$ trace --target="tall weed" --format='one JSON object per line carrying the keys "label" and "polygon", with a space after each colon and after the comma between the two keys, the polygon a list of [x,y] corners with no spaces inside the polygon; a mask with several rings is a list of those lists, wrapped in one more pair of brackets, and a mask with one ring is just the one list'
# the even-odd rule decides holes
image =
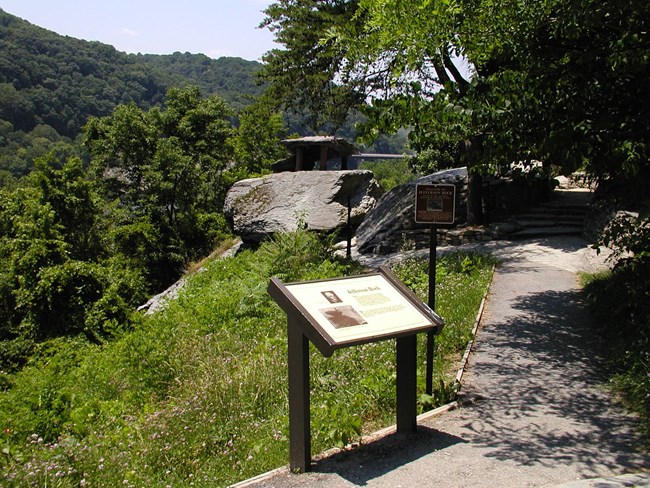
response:
{"label": "tall weed", "polygon": [[598,319],[594,322],[596,331],[601,340],[602,348],[606,358],[611,385],[631,409],[641,415],[647,445],[650,446],[650,281],[650,259],[632,261],[611,271],[585,277],[584,292],[593,317]]}
{"label": "tall weed", "polygon": [[[432,396],[423,396],[421,400],[424,408],[436,407],[455,397],[455,387],[453,383],[455,372],[451,370],[471,339],[471,333],[479,306],[490,282],[496,260],[491,256],[478,253],[454,252],[437,257],[435,310],[445,319],[445,326],[441,334],[435,338],[435,354],[434,375],[438,380],[434,382],[434,391]],[[411,259],[405,261],[395,268],[395,272],[425,303],[428,299],[428,259]],[[424,391],[425,337],[419,337],[420,370],[418,375],[420,389]]]}

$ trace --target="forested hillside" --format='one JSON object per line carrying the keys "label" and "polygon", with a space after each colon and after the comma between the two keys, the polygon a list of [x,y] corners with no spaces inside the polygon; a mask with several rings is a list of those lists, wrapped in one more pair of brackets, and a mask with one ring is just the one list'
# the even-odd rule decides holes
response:
{"label": "forested hillside", "polygon": [[77,136],[89,117],[109,115],[118,104],[132,103],[145,110],[160,103],[170,87],[182,87],[190,84],[200,86],[204,96],[218,95],[236,109],[243,107],[252,95],[259,94],[262,89],[255,84],[254,73],[261,67],[259,63],[236,58],[211,59],[206,56],[176,53],[171,55],[131,55],[118,51],[110,45],[80,40],[61,35],[33,25],[0,9],[0,169],[15,175],[25,175],[32,166],[33,159],[50,151],[67,154],[74,151],[69,145]]}
{"label": "forested hillside", "polygon": [[261,67],[259,63],[238,58],[224,57],[217,59],[213,59],[203,54],[196,54],[176,52],[170,55],[138,54],[135,58],[153,69],[158,69],[177,80],[190,80],[191,83],[200,87],[202,92],[206,94],[215,94],[226,100],[233,109],[239,109],[249,104],[251,95],[261,95],[264,88],[255,81],[254,73]]}

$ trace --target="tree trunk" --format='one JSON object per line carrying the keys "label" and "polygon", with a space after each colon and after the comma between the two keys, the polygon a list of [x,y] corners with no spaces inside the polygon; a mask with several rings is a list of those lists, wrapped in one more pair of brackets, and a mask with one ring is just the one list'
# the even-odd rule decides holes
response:
{"label": "tree trunk", "polygon": [[483,142],[483,138],[480,134],[471,137],[469,140],[465,141],[464,155],[464,159],[467,166],[468,176],[467,205],[467,224],[471,226],[479,225],[483,224],[482,198],[482,175],[478,172],[476,167],[480,160],[482,154]]}
{"label": "tree trunk", "polygon": [[483,178],[478,172],[472,171],[468,165],[468,179],[467,202],[467,224],[471,226],[480,225],[483,223],[482,196],[482,188]]}
{"label": "tree trunk", "polygon": [[444,86],[447,83],[452,81],[445,69],[443,58],[441,52],[437,52],[430,56],[430,60],[437,74],[439,83]]}

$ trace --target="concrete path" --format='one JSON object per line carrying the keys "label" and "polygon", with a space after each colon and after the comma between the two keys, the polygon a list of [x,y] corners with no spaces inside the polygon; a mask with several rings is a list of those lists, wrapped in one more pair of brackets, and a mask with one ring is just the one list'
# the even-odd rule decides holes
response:
{"label": "concrete path", "polygon": [[[649,458],[637,449],[641,441],[634,431],[635,419],[623,413],[604,389],[601,364],[590,328],[592,319],[586,315],[580,296],[576,272],[580,269],[594,270],[603,261],[578,238],[556,238],[522,243],[496,243],[487,245],[502,261],[495,275],[468,370],[463,379],[459,408],[419,423],[419,433],[409,436],[385,435],[355,451],[337,454],[318,461],[311,472],[299,475],[289,474],[286,468],[248,485],[259,487],[344,487],[357,486],[380,487],[553,487],[567,483],[572,487],[603,486],[650,486],[650,476],[642,473],[650,469]],[[637,475],[604,480],[584,481],[627,474]]]}

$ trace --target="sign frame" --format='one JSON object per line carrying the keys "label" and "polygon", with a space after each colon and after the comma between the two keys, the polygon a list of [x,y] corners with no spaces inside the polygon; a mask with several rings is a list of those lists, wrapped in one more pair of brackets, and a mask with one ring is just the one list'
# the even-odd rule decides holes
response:
{"label": "sign frame", "polygon": [[415,222],[429,224],[446,224],[450,225],[455,223],[456,205],[456,186],[453,184],[417,184],[415,194]]}
{"label": "sign frame", "polygon": [[[422,301],[386,266],[381,266],[378,273],[371,273],[349,277],[285,284],[275,277],[269,282],[268,293],[291,319],[301,326],[304,333],[325,357],[330,357],[337,349],[425,332],[440,333],[444,325],[444,320]],[[338,318],[334,315],[341,310],[344,316],[341,320],[347,321],[338,327],[335,323]],[[380,314],[385,311],[385,317],[375,321],[377,315],[369,318],[370,314]],[[304,297],[309,295],[318,296],[320,300],[309,300]],[[351,286],[357,286],[352,290],[360,293],[348,293]],[[360,303],[368,304],[375,303],[364,309]],[[331,293],[335,296],[329,299],[325,293]],[[403,323],[384,323],[391,320]]]}

